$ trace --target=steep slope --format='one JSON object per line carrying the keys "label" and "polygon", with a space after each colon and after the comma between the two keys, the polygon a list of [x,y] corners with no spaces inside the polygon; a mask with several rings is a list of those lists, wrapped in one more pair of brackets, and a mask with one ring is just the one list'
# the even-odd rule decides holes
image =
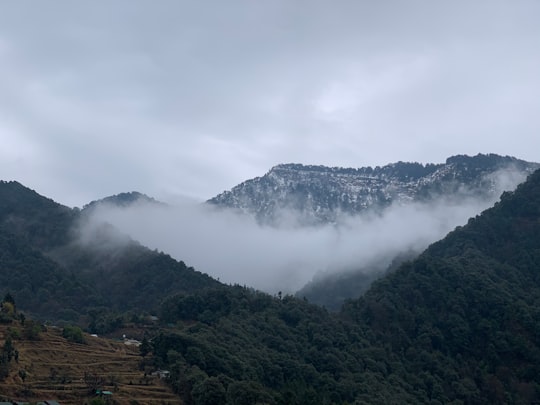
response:
{"label": "steep slope", "polygon": [[17,182],[8,182],[0,181],[0,294],[11,290],[23,308],[39,314],[44,317],[61,316],[67,311],[77,308],[85,297],[90,294],[91,289],[78,278],[71,275],[69,270],[61,266],[45,253],[55,246],[68,243],[70,239],[70,229],[78,213],[41,196]]}
{"label": "steep slope", "polygon": [[166,323],[175,323],[177,329],[164,331],[152,340],[157,364],[166,364],[172,372],[171,383],[187,403],[208,403],[331,404],[344,403],[367,404],[474,404],[537,403],[540,399],[540,177],[540,170],[514,192],[503,195],[501,202],[431,246],[417,259],[404,264],[391,274],[376,282],[361,299],[349,301],[340,315],[333,315],[304,301],[288,296],[273,297],[237,286],[170,298],[163,304],[162,317]]}
{"label": "steep slope", "polygon": [[[536,172],[514,192],[504,194],[500,202],[430,247],[417,259],[406,263],[373,285],[360,300],[349,301],[340,315],[333,315],[302,300],[287,296],[274,297],[237,286],[192,291],[164,300],[161,317],[165,325],[175,325],[173,329],[166,328],[151,339],[155,365],[170,369],[172,387],[189,403],[223,403],[246,404],[260,402],[272,404],[345,403],[396,404],[400,403],[525,404],[538,402],[540,398],[540,180],[540,172]],[[16,234],[7,234],[25,243],[34,236],[26,230],[26,224],[36,225],[35,219],[22,215]],[[43,209],[62,209],[40,199]],[[54,262],[51,273],[65,269]],[[35,246],[50,246],[39,237]],[[43,254],[45,247],[31,250]]]}
{"label": "steep slope", "polygon": [[[398,271],[375,283],[362,299],[348,303],[345,313],[366,327],[373,335],[373,340],[399,356],[407,382],[420,387],[428,398],[434,397],[445,403],[456,400],[466,403],[533,403],[540,399],[540,248],[540,170],[514,192],[504,194],[500,203],[433,245],[416,260],[401,267]],[[387,370],[384,378],[389,378],[394,372]]]}
{"label": "steep slope", "polygon": [[65,315],[80,307],[92,293],[92,289],[78,278],[73,276],[70,272],[48,257],[38,249],[34,249],[25,239],[0,230],[0,294],[10,291],[15,295],[23,308],[38,314],[43,317],[57,317],[67,319]]}
{"label": "steep slope", "polygon": [[332,168],[321,166],[306,166],[298,164],[285,164],[276,166],[263,176],[245,182],[209,200],[209,204],[236,209],[254,216],[262,224],[280,225],[291,221],[301,225],[313,225],[338,221],[341,214],[354,215],[368,210],[381,211],[393,203],[407,203],[413,201],[424,201],[442,195],[457,199],[470,196],[489,197],[501,191],[497,184],[497,171],[510,169],[524,177],[540,166],[536,163],[526,162],[512,157],[480,154],[473,157],[460,155],[451,157],[443,164],[396,163],[374,168],[366,167],[357,169],[339,168]]}
{"label": "steep slope", "polygon": [[56,203],[52,200],[44,197],[14,181],[8,182],[0,180],[0,230],[19,237],[38,249],[47,249],[51,247],[67,243],[70,238],[69,232],[72,224],[77,216],[77,212],[69,208]]}
{"label": "steep slope", "polygon": [[[381,167],[356,169],[330,168],[322,166],[306,166],[293,164],[276,166],[261,178],[249,180],[210,200],[210,204],[233,209],[255,217],[259,223],[279,227],[315,225],[324,226],[331,224],[339,232],[354,226],[361,232],[370,232],[370,227],[359,223],[367,223],[374,218],[380,218],[384,229],[394,226],[398,230],[405,217],[417,217],[421,222],[418,227],[414,226],[401,240],[403,247],[398,251],[395,243],[378,244],[373,253],[375,257],[367,255],[356,263],[348,263],[343,267],[327,268],[297,292],[297,296],[307,298],[312,302],[333,310],[339,309],[345,299],[359,297],[373,281],[385,273],[390,263],[401,263],[403,256],[413,257],[421,252],[427,245],[462,223],[471,215],[475,215],[495,202],[503,191],[512,190],[540,165],[506,156],[480,154],[472,157],[461,155],[450,157],[442,164],[396,163]],[[365,248],[359,244],[358,249],[361,253]],[[393,222],[385,221],[391,217]]]}
{"label": "steep slope", "polygon": [[168,255],[147,249],[107,224],[89,224],[86,212],[60,205],[15,182],[0,182],[0,294],[11,291],[21,308],[41,317],[72,320],[85,313],[90,307],[105,307],[109,310],[122,311],[155,311],[163,298],[173,293],[188,292],[220,284],[216,281],[173,259]]}
{"label": "steep slope", "polygon": [[307,299],[310,302],[322,306],[331,311],[339,311],[346,300],[359,297],[366,292],[374,281],[397,269],[401,264],[418,256],[418,252],[411,251],[397,255],[387,267],[382,263],[372,263],[370,266],[361,268],[356,271],[344,272],[339,272],[335,274],[329,273],[318,276],[295,293],[295,297]]}

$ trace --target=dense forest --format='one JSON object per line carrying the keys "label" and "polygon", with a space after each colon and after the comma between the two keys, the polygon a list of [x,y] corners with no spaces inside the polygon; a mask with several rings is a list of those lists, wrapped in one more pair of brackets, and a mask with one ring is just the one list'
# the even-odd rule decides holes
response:
{"label": "dense forest", "polygon": [[152,338],[156,365],[172,369],[171,383],[187,402],[197,404],[224,403],[238,404],[261,403],[289,404],[334,403],[424,403],[439,404],[513,403],[528,404],[540,400],[540,287],[538,270],[540,263],[540,171],[513,193],[505,193],[499,203],[429,248],[417,259],[406,263],[373,285],[361,299],[348,301],[340,313],[333,315],[302,300],[288,296],[272,297],[238,286],[171,298],[162,305],[162,320],[177,327]]}
{"label": "dense forest", "polygon": [[[119,326],[128,316],[150,310],[159,316],[161,327],[147,334],[140,349],[143,363],[172,372],[168,381],[186,404],[421,404],[534,403],[540,401],[540,186],[540,172],[536,172],[514,192],[503,194],[499,203],[432,245],[416,259],[406,261],[375,282],[360,299],[348,300],[339,312],[333,313],[302,298],[285,295],[271,296],[243,286],[225,286],[161,253],[151,251],[128,239],[121,247],[96,255],[93,246],[73,242],[73,225],[84,217],[84,213],[62,207],[15,183],[1,183],[0,208],[0,274],[3,291],[9,289],[21,309],[45,313],[62,310],[89,330]],[[116,232],[105,227],[97,232],[107,241]],[[34,216],[23,215],[28,209],[36,211]],[[116,316],[116,323],[102,320]]]}
{"label": "dense forest", "polygon": [[396,270],[401,264],[418,256],[420,253],[413,250],[408,251],[395,255],[388,266],[385,259],[380,259],[381,261],[346,272],[330,273],[324,273],[318,276],[295,293],[295,296],[308,299],[312,303],[322,306],[331,311],[339,311],[346,300],[350,298],[357,298],[366,292],[374,281]]}
{"label": "dense forest", "polygon": [[103,332],[109,323],[118,324],[118,316],[122,317],[126,311],[156,313],[162,300],[170,294],[182,292],[194,292],[200,289],[220,285],[218,281],[193,269],[163,253],[151,250],[132,240],[107,224],[88,224],[90,217],[87,211],[68,208],[42,196],[16,182],[0,182],[0,294],[11,293],[22,309],[41,320],[84,322],[89,316],[102,326],[97,332]]}

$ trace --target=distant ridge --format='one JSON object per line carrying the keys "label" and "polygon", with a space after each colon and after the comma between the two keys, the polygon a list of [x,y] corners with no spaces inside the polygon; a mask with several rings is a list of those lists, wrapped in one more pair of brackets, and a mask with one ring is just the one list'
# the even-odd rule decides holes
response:
{"label": "distant ridge", "polygon": [[107,205],[121,207],[128,207],[140,203],[152,204],[161,205],[165,206],[166,204],[162,202],[158,201],[151,197],[147,195],[136,191],[130,192],[125,192],[110,196],[97,200],[95,200],[87,204],[83,208],[83,210],[93,209],[101,205]]}
{"label": "distant ridge", "polygon": [[303,165],[299,164],[281,164],[274,167],[263,176],[248,180],[210,199],[208,203],[219,207],[232,208],[253,216],[262,224],[279,225],[284,222],[284,217],[289,220],[293,217],[300,225],[313,225],[337,222],[341,215],[355,215],[367,210],[381,211],[393,203],[406,203],[412,201],[421,201],[442,195],[458,198],[474,195],[487,198],[500,191],[497,187],[495,173],[501,170],[511,170],[523,180],[529,174],[540,167],[539,163],[527,162],[513,157],[491,154],[471,156],[457,155],[448,158],[445,163],[429,164],[398,162],[379,167],[347,168]]}

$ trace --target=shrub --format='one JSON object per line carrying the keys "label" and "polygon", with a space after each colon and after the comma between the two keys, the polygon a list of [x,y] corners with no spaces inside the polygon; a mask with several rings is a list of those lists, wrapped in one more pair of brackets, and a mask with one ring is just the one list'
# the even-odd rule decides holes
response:
{"label": "shrub", "polygon": [[62,336],[68,340],[68,341],[76,343],[85,343],[85,340],[82,331],[79,327],[75,326],[70,326],[68,325],[63,328]]}

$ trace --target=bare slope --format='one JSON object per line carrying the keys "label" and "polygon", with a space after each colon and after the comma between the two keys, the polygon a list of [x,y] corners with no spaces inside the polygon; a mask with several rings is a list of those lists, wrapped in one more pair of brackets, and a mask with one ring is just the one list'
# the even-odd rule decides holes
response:
{"label": "bare slope", "polygon": [[[15,400],[33,401],[49,399],[56,399],[63,405],[80,405],[96,397],[92,393],[96,387],[113,392],[112,398],[119,404],[181,404],[182,402],[163,381],[151,376],[139,367],[141,359],[138,348],[126,345],[119,341],[85,335],[86,344],[72,343],[63,338],[61,328],[48,327],[46,331],[41,332],[38,340],[13,340],[13,346],[19,352],[18,361],[11,360],[9,377],[4,381],[0,381],[0,398]],[[0,345],[3,346],[10,330],[21,329],[21,324],[17,322],[11,325],[0,325]],[[26,374],[23,382],[19,371],[23,369]]]}

